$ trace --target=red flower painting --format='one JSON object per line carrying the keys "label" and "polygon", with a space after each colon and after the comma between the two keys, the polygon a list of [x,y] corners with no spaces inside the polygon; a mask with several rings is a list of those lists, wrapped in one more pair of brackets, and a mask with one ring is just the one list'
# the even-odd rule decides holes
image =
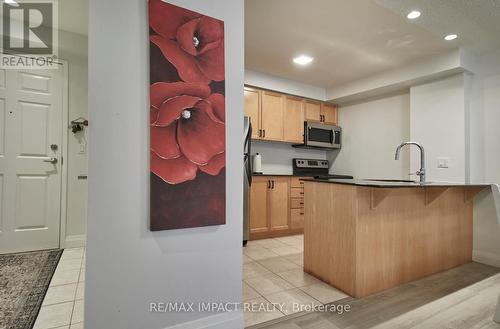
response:
{"label": "red flower painting", "polygon": [[175,7],[160,0],[150,0],[149,8],[150,28],[156,33],[150,36],[150,40],[159,48],[167,60],[176,68],[181,79],[187,82],[202,82],[207,84],[213,81],[224,81],[224,35],[223,22],[219,20],[192,12],[179,7]]}
{"label": "red flower painting", "polygon": [[193,12],[167,3],[160,0],[149,0],[150,35],[151,48],[150,57],[150,116],[151,230],[159,230],[225,224],[225,99],[224,76],[224,25],[222,21]]}

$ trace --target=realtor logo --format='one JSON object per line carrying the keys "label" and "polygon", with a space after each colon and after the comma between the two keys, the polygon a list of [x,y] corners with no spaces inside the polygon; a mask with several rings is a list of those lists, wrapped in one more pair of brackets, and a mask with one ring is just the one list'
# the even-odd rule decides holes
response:
{"label": "realtor logo", "polygon": [[23,68],[35,69],[40,68],[44,69],[51,68],[57,68],[57,43],[58,39],[57,18],[57,0],[4,0],[1,5],[2,11],[1,36],[1,50],[0,67],[16,69]]}

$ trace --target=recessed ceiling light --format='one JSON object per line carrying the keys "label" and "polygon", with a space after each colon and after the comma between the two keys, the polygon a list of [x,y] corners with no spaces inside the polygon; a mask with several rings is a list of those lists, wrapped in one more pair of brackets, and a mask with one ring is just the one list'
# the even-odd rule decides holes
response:
{"label": "recessed ceiling light", "polygon": [[309,56],[305,55],[301,55],[293,59],[293,62],[300,65],[305,65],[311,63],[313,60],[313,58]]}
{"label": "recessed ceiling light", "polygon": [[450,34],[448,35],[447,35],[443,38],[447,41],[450,41],[456,39],[458,37],[457,34]]}
{"label": "recessed ceiling light", "polygon": [[408,13],[407,18],[410,19],[415,19],[421,16],[421,12],[416,10],[415,10]]}
{"label": "recessed ceiling light", "polygon": [[18,1],[12,0],[4,0],[5,3],[10,5],[13,6],[18,7],[19,5],[20,4],[16,2]]}

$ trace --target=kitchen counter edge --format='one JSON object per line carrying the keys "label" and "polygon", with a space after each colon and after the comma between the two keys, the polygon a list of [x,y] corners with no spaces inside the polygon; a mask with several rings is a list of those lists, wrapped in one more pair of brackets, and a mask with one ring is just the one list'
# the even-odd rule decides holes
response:
{"label": "kitchen counter edge", "polygon": [[460,183],[438,182],[429,182],[422,184],[418,183],[398,182],[386,182],[366,180],[346,179],[321,179],[305,178],[304,181],[307,181],[321,183],[340,184],[366,187],[385,188],[406,188],[410,187],[414,188],[431,187],[458,187],[462,186],[467,187],[488,187],[492,184],[482,183]]}

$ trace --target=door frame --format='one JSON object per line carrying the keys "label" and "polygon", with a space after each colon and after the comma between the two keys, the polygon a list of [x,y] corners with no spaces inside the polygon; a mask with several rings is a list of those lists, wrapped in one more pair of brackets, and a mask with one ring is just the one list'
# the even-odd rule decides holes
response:
{"label": "door frame", "polygon": [[66,246],[65,239],[66,241],[67,213],[67,202],[68,180],[68,158],[69,152],[68,148],[69,142],[69,101],[68,97],[69,87],[69,76],[68,61],[62,59],[58,59],[62,66],[58,69],[63,69],[62,76],[62,118],[62,140],[61,155],[62,159],[61,170],[61,187],[60,185],[61,192],[60,203],[59,244],[59,248],[65,248]]}

